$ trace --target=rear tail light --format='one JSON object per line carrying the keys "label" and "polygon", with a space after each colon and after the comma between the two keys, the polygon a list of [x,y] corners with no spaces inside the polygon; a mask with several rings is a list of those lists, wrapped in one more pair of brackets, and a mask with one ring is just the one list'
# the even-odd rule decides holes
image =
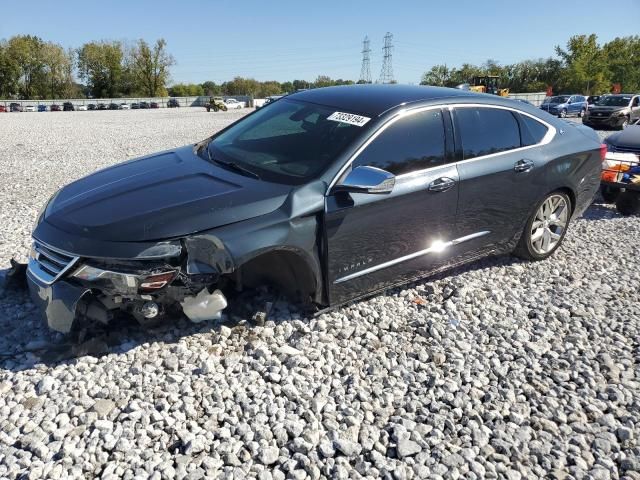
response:
{"label": "rear tail light", "polygon": [[139,288],[140,292],[152,292],[160,289],[164,287],[170,283],[174,279],[176,275],[176,271],[169,271],[148,276],[141,282]]}
{"label": "rear tail light", "polygon": [[600,146],[600,153],[601,161],[604,161],[608,150],[607,147],[608,146],[604,143],[603,142]]}

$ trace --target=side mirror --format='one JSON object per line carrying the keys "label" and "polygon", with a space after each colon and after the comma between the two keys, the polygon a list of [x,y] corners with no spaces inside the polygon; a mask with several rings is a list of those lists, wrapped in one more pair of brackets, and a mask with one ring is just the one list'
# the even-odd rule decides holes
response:
{"label": "side mirror", "polygon": [[395,176],[389,172],[375,167],[367,166],[360,166],[353,169],[344,179],[341,183],[333,187],[332,193],[343,192],[378,194],[387,194],[391,192],[395,184]]}

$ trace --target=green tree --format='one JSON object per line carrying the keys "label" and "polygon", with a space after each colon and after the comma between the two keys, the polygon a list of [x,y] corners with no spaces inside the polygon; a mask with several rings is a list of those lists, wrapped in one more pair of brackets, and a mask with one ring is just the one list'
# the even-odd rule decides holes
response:
{"label": "green tree", "polygon": [[176,84],[170,87],[168,90],[169,95],[178,97],[189,96],[201,96],[205,95],[204,88],[199,84],[187,84],[179,83],[181,84]]}
{"label": "green tree", "polygon": [[423,85],[442,86],[440,87],[448,86],[450,82],[451,72],[449,68],[445,65],[434,65],[429,71],[424,73],[421,80],[420,84]]}
{"label": "green tree", "polygon": [[617,38],[603,45],[603,53],[608,71],[608,76],[612,83],[620,83],[622,87],[623,91],[632,92],[640,91],[640,36],[631,36],[627,37]]}
{"label": "green tree", "polygon": [[123,65],[124,55],[123,46],[121,42],[114,41],[110,42],[103,41],[101,42],[92,42],[84,44],[77,52],[78,62],[78,70],[80,77],[86,80],[92,96],[97,98],[106,97],[117,97],[122,93],[123,87]]}
{"label": "green tree", "polygon": [[38,36],[24,35],[17,35],[8,40],[6,52],[10,62],[17,66],[18,72],[19,92],[22,98],[29,99],[36,96],[45,79],[43,51],[44,42]]}
{"label": "green tree", "polygon": [[609,72],[607,68],[605,55],[597,42],[597,37],[594,33],[590,35],[580,35],[572,36],[567,43],[566,49],[556,46],[556,52],[562,61],[565,68],[563,72],[563,86],[567,91],[584,93],[588,95],[597,92],[607,91],[610,85]]}
{"label": "green tree", "polygon": [[294,90],[293,83],[290,81],[285,82],[281,83],[281,91],[277,93],[286,93],[293,92]]}
{"label": "green tree", "polygon": [[204,95],[209,96],[217,95],[221,95],[222,91],[221,87],[214,82],[212,81],[206,81],[201,84],[202,90],[203,88]]}
{"label": "green tree", "polygon": [[20,67],[16,60],[9,55],[8,44],[5,40],[0,43],[0,98],[11,98],[17,95],[19,90]]}
{"label": "green tree", "polygon": [[144,39],[140,39],[132,51],[132,58],[131,65],[136,84],[141,93],[150,97],[167,95],[166,84],[169,79],[169,70],[171,66],[175,64],[175,59],[168,52],[166,48],[166,41],[161,38],[151,48]]}

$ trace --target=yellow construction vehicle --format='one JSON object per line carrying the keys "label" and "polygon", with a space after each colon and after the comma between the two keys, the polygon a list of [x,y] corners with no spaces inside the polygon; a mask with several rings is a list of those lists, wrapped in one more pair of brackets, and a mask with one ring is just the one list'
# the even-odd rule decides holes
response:
{"label": "yellow construction vehicle", "polygon": [[477,76],[473,77],[473,81],[469,88],[469,90],[482,93],[487,93],[501,96],[506,98],[509,94],[509,88],[498,88],[498,83],[499,77],[497,76],[487,75],[485,76]]}

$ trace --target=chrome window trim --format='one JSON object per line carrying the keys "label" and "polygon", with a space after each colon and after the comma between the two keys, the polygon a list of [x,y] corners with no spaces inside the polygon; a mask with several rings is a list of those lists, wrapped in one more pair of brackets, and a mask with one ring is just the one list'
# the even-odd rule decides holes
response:
{"label": "chrome window trim", "polygon": [[407,116],[426,111],[437,109],[447,109],[451,112],[457,108],[472,108],[476,107],[493,108],[512,111],[529,117],[547,127],[547,132],[540,142],[527,146],[486,155],[430,167],[412,172],[396,176],[396,180],[416,176],[424,173],[427,171],[445,166],[456,165],[484,159],[515,152],[523,151],[535,147],[547,145],[555,137],[557,130],[553,125],[529,113],[516,108],[507,106],[478,103],[458,103],[460,104],[436,105],[432,105],[401,110],[382,125],[358,148],[339,170],[330,183],[326,191],[325,196],[329,195],[331,190],[342,176],[347,169],[353,162],[381,133],[398,120]]}
{"label": "chrome window trim", "polygon": [[490,231],[481,231],[469,235],[448,241],[436,246],[432,246],[426,249],[415,252],[368,268],[339,278],[334,280],[333,284],[339,284],[374,272],[412,259],[432,253],[440,252],[452,246],[477,238],[490,234]]}

